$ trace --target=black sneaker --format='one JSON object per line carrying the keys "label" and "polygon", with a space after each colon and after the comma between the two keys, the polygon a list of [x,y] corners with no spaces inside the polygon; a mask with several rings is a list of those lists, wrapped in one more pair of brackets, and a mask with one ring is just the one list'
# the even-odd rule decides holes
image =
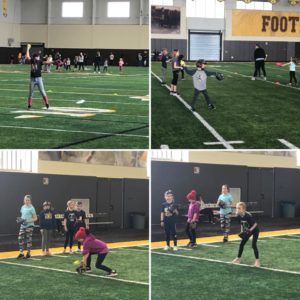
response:
{"label": "black sneaker", "polygon": [[46,108],[49,109],[49,104],[46,104]]}
{"label": "black sneaker", "polygon": [[21,253],[17,256],[17,260],[18,259],[24,258],[24,254],[22,253]]}
{"label": "black sneaker", "polygon": [[223,243],[227,243],[228,242],[228,238],[225,238],[224,236]]}
{"label": "black sneaker", "polygon": [[111,272],[106,275],[109,277],[114,277],[118,275],[116,271],[117,270],[112,270]]}
{"label": "black sneaker", "polygon": [[161,85],[165,85],[167,83],[165,82],[161,82]]}
{"label": "black sneaker", "polygon": [[86,267],[86,272],[88,273],[89,272],[90,274],[91,270],[91,267]]}
{"label": "black sneaker", "polygon": [[208,107],[208,109],[213,110],[217,108],[213,105],[213,104],[209,104]]}
{"label": "black sneaker", "polygon": [[28,105],[28,109],[31,109],[31,107],[32,106]]}
{"label": "black sneaker", "polygon": [[197,110],[193,107],[191,107],[191,111],[195,112]]}
{"label": "black sneaker", "polygon": [[193,243],[192,246],[194,248],[196,248],[198,246],[197,243]]}
{"label": "black sneaker", "polygon": [[26,256],[22,257],[25,259],[27,259],[31,258],[31,257],[30,253],[27,253]]}

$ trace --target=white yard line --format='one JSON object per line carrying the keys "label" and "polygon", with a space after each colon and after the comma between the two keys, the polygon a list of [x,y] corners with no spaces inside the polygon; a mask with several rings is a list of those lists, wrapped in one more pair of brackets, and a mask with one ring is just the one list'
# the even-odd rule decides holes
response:
{"label": "white yard line", "polygon": [[[169,256],[178,257],[186,259],[196,260],[213,262],[218,263],[232,265],[243,267],[254,268],[256,267],[244,264],[234,264],[230,262],[214,259],[199,257],[192,256],[188,256],[177,254],[166,253],[156,252],[152,251],[152,254],[162,255]],[[300,271],[293,271],[278,269],[265,267],[261,267],[256,269],[260,269],[277,272],[284,273],[300,275]]]}
{"label": "white yard line", "polygon": [[29,130],[48,131],[60,132],[75,133],[80,133],[96,135],[104,135],[121,136],[130,137],[147,138],[147,139],[150,137],[142,135],[126,134],[111,133],[103,132],[94,132],[75,130],[70,130],[58,129],[44,128],[30,127],[14,126],[10,126],[2,125],[4,126],[0,126],[0,128],[5,128],[20,129]]}
{"label": "white yard line", "polygon": [[295,239],[291,238],[287,238],[279,237],[273,237],[271,236],[266,238],[278,240],[293,241],[298,241],[300,240],[293,238]]}
{"label": "white yard line", "polygon": [[[227,149],[234,149],[215,129],[197,112],[195,112],[191,111],[191,107],[180,95],[176,95],[175,97],[195,116],[210,133]],[[153,72],[151,72],[159,82],[162,82],[161,78]],[[169,90],[170,90],[170,87],[167,85],[164,86]]]}
{"label": "white yard line", "polygon": [[[219,145],[223,143],[220,142],[204,142],[205,145]],[[242,144],[245,142],[243,141],[227,141],[228,144]]]}
{"label": "white yard line", "polygon": [[291,143],[289,142],[284,139],[278,139],[278,141],[290,149],[298,149],[298,147],[297,147]]}
{"label": "white yard line", "polygon": [[[0,261],[0,264],[14,265],[23,267],[34,268],[43,270],[47,270],[71,274],[78,275],[77,272],[73,272],[73,271],[59,269],[46,267],[31,265],[24,264],[18,263],[9,262],[5,261]],[[136,281],[123,279],[115,277],[110,277],[99,275],[93,274],[89,274],[85,273],[83,276],[95,277],[100,278],[111,280],[135,284],[148,286],[149,284],[146,282]]]}

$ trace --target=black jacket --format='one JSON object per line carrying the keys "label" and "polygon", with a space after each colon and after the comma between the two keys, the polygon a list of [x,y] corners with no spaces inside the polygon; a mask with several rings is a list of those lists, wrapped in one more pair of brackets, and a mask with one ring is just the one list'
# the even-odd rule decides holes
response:
{"label": "black jacket", "polygon": [[257,48],[254,52],[254,59],[256,60],[260,58],[261,58],[265,59],[266,57],[265,50],[262,48]]}

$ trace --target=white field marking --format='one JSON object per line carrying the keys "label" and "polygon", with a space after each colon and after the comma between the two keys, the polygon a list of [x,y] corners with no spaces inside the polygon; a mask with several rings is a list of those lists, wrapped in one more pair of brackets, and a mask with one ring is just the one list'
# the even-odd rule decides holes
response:
{"label": "white field marking", "polygon": [[[266,80],[258,80],[256,81],[260,81],[272,84],[278,86],[284,87],[286,88],[290,88],[298,90],[300,90],[300,88],[298,88],[291,86],[283,84],[275,84],[277,83],[272,81]],[[224,73],[225,72],[236,75],[243,77],[252,78],[252,76],[239,73],[221,69]],[[212,69],[214,68],[212,65]],[[217,68],[215,69],[220,69],[218,68]]]}
{"label": "white field marking", "polygon": [[273,237],[271,236],[266,238],[278,240],[293,241],[298,241],[300,240],[293,238],[295,239],[291,238],[277,237]]}
{"label": "white field marking", "polygon": [[54,257],[65,258],[69,258],[70,256],[63,255],[59,254],[51,254],[50,257],[53,256]]}
{"label": "white field marking", "polygon": [[222,246],[209,244],[203,243],[205,244],[199,244],[202,246],[217,247],[221,247]]}
{"label": "white field marking", "polygon": [[30,119],[37,118],[41,118],[44,116],[32,115],[19,115],[21,116],[16,116],[15,119]]}
{"label": "white field marking", "polygon": [[[128,250],[132,251],[143,252],[147,254],[148,254],[148,251],[143,250],[139,249],[133,249],[126,247],[122,247],[124,248],[120,248],[120,250]],[[146,249],[145,247],[144,249]]]}
{"label": "white field marking", "polygon": [[[215,259],[205,258],[200,257],[188,256],[177,254],[166,253],[158,252],[151,252],[154,254],[169,256],[180,257],[182,258],[196,260],[213,262],[231,265],[245,267],[251,268],[255,268],[257,267],[245,264],[234,264],[231,262],[224,261]],[[260,269],[277,272],[284,273],[300,275],[300,271],[291,271],[287,270],[279,269],[264,267],[259,267],[258,270]]]}
{"label": "white field marking", "polygon": [[[83,113],[108,113],[115,112],[115,110],[107,109],[88,108],[86,108],[82,107],[50,107],[50,111],[61,112],[67,112],[78,113],[76,112]],[[43,109],[45,111],[49,111],[44,106]]]}
{"label": "white field marking", "polygon": [[75,133],[80,133],[96,135],[105,135],[120,136],[131,137],[148,138],[150,137],[142,135],[126,134],[111,133],[105,132],[92,132],[88,131],[72,130],[57,129],[45,128],[28,127],[16,126],[10,126],[2,125],[4,126],[0,126],[0,128],[9,128],[20,129],[29,130],[48,131],[60,132]]}
{"label": "white field marking", "polygon": [[[12,114],[17,114],[21,113],[34,114],[53,115],[64,115],[74,117],[92,117],[97,115],[94,113],[74,113],[60,112],[48,110],[46,111],[32,111],[22,110],[20,111],[11,111]],[[14,118],[19,118],[17,117],[16,117]],[[23,118],[24,120],[24,117]]]}
{"label": "white field marking", "polygon": [[[188,248],[184,246],[178,246],[178,249],[181,250],[188,251],[192,251],[193,249]],[[170,250],[174,252],[174,250],[173,251],[172,249]]]}
{"label": "white field marking", "polygon": [[28,259],[33,260],[41,261],[42,259],[30,257],[30,258]]}
{"label": "white field marking", "polygon": [[[219,142],[204,142],[205,145],[220,145],[223,143]],[[225,141],[229,144],[242,144],[245,142],[243,141]]]}
{"label": "white field marking", "polygon": [[[115,94],[104,94],[100,93],[82,92],[74,92],[58,91],[53,92],[56,94],[62,94],[79,95],[88,95],[103,96],[107,96],[124,97],[128,97],[135,96],[137,95],[133,95]],[[20,92],[24,93],[25,92],[29,92],[25,89],[23,90],[17,89],[6,89],[0,88],[0,91]],[[47,92],[49,92],[48,90]]]}
{"label": "white field marking", "polygon": [[297,147],[291,143],[287,141],[284,139],[279,139],[277,140],[288,148],[291,149],[298,149],[298,147]]}
{"label": "white field marking", "polygon": [[[180,95],[176,95],[177,99],[193,114],[216,139],[226,148],[229,149],[235,149],[229,144],[228,144],[226,140],[209,124],[199,113],[191,111],[191,107]],[[159,76],[158,76],[153,72],[151,70],[151,73],[160,81],[158,82],[162,82],[162,81]],[[164,86],[169,90],[170,90],[170,87],[167,85]]]}
{"label": "white field marking", "polygon": [[[1,264],[15,265],[18,266],[33,268],[45,270],[49,270],[58,272],[67,273],[71,274],[78,275],[78,273],[72,271],[59,269],[46,267],[31,265],[17,263],[2,261],[0,261]],[[136,284],[143,285],[150,285],[146,282],[144,282],[129,280],[114,277],[102,276],[104,275],[89,274],[85,273],[84,276],[94,277],[101,278],[105,279],[118,281],[123,282]]]}
{"label": "white field marking", "polygon": [[80,100],[79,100],[75,103],[78,104],[82,104],[87,101],[83,99]]}
{"label": "white field marking", "polygon": [[286,235],[288,236],[296,238],[300,238],[300,236],[296,235],[288,234],[290,235]]}
{"label": "white field marking", "polygon": [[138,96],[128,97],[132,99],[137,99],[143,101],[150,101],[150,99],[149,95],[145,95],[147,96]]}

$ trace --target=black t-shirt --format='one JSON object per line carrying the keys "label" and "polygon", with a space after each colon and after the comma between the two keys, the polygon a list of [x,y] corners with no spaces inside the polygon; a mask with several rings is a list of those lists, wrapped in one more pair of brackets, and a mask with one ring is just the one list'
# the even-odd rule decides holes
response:
{"label": "black t-shirt", "polygon": [[70,229],[74,229],[76,224],[77,216],[76,211],[74,210],[66,210],[64,214],[64,219],[67,219],[67,228]]}
{"label": "black t-shirt", "polygon": [[81,210],[82,211],[76,211],[77,223],[77,227],[81,227],[81,226],[85,227],[85,223],[86,215],[85,211]]}
{"label": "black t-shirt", "polygon": [[168,60],[167,56],[163,55],[162,54],[161,60],[162,66],[163,68],[167,68],[167,60]]}
{"label": "black t-shirt", "polygon": [[[244,232],[245,232],[251,228],[256,222],[253,217],[249,212],[245,212],[245,215],[243,216],[238,215],[237,219],[242,226],[243,233]],[[256,226],[252,233],[257,232],[259,231],[258,226]]]}
{"label": "black t-shirt", "polygon": [[41,60],[37,60],[33,58],[31,60],[31,78],[35,78],[43,76],[41,75],[42,67],[42,62]]}
{"label": "black t-shirt", "polygon": [[101,56],[95,56],[94,61],[94,63],[99,63],[100,65],[101,61]]}
{"label": "black t-shirt", "polygon": [[174,211],[179,209],[178,208],[177,206],[174,202],[168,203],[169,202],[164,202],[162,205],[162,210],[160,211],[164,213],[164,217],[167,218],[171,217],[175,217],[176,215]]}

